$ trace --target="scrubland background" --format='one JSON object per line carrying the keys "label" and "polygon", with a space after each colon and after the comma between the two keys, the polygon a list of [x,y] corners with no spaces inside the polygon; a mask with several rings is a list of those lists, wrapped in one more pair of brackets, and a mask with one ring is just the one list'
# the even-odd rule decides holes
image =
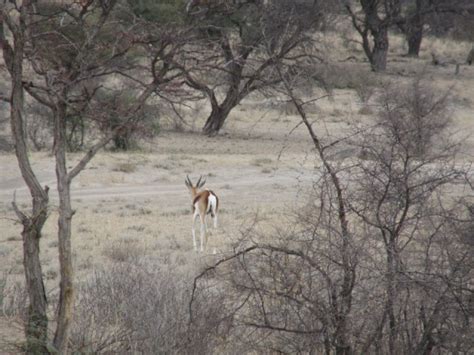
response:
{"label": "scrubland background", "polygon": [[[314,153],[312,142],[292,105],[278,98],[268,98],[254,93],[233,111],[220,135],[209,138],[199,133],[209,110],[203,101],[191,109],[183,108],[186,125],[162,117],[162,130],[157,137],[143,141],[133,151],[121,153],[106,149],[99,154],[74,182],[72,188],[74,215],[72,238],[76,281],[79,286],[78,314],[72,337],[73,346],[80,351],[114,351],[116,345],[132,334],[120,328],[118,319],[134,319],[133,331],[149,335],[152,328],[158,329],[159,347],[146,349],[150,351],[173,351],[182,338],[193,337],[194,345],[212,343],[215,351],[233,352],[225,336],[209,339],[207,332],[186,334],[185,328],[190,284],[200,271],[234,249],[240,237],[251,229],[264,239],[293,228],[294,218],[309,202],[314,181],[318,179],[319,160]],[[455,75],[456,65],[464,60],[472,44],[449,39],[425,38],[420,58],[406,58],[403,38],[392,35],[387,72],[378,74],[372,73],[359,47],[346,43],[336,32],[321,37],[329,63],[324,74],[334,87],[331,95],[316,102],[308,109],[310,118],[318,119],[314,129],[330,137],[341,137],[359,123],[373,121],[379,111],[374,101],[378,90],[373,81],[384,85],[409,82],[418,77],[434,89],[451,94],[452,133],[463,141],[458,163],[470,164],[474,153],[474,95],[474,67],[463,65]],[[5,152],[0,154],[0,353],[16,352],[23,335],[21,322],[26,295],[22,287],[23,279],[21,228],[10,205],[15,193],[20,206],[28,203],[27,192],[18,169],[14,154]],[[58,271],[55,208],[57,204],[53,158],[48,150],[31,153],[32,164],[42,183],[51,186],[51,209],[41,242],[43,268],[49,300],[57,298]],[[195,181],[201,174],[207,178],[206,185],[220,196],[219,226],[217,230],[210,228],[209,247],[205,253],[193,251],[191,231],[191,200],[183,182],[187,174]],[[334,162],[349,165],[361,153],[349,146],[337,151],[332,158]],[[210,315],[219,312],[218,305],[201,302],[196,313]],[[469,196],[473,193],[465,187],[452,186],[452,194]],[[433,51],[447,63],[443,66],[433,66],[430,59]],[[148,309],[139,306],[153,299],[162,300]],[[360,99],[369,86],[373,93],[365,103]],[[315,87],[307,96],[322,96],[325,92]],[[79,154],[71,153],[69,158],[73,163]],[[356,60],[341,61],[352,55]],[[9,132],[5,122],[3,132]]]}

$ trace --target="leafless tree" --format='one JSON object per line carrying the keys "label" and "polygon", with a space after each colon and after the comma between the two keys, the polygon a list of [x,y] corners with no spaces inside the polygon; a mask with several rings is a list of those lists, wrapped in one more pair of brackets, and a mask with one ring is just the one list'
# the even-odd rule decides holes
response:
{"label": "leafless tree", "polygon": [[[272,235],[270,243],[250,233],[241,242],[241,249],[205,270],[196,278],[194,292],[199,282],[210,272],[222,266],[231,268],[230,276],[223,281],[230,286],[229,294],[234,295],[234,320],[236,325],[244,327],[238,337],[256,349],[270,349],[280,352],[318,352],[342,354],[350,354],[354,351],[350,315],[353,310],[354,294],[358,272],[358,255],[350,220],[350,207],[344,184],[341,177],[345,172],[330,161],[328,148],[333,144],[326,145],[317,134],[305,110],[305,104],[296,94],[297,86],[300,82],[298,76],[288,76],[281,61],[275,67],[284,92],[295,107],[310,135],[315,151],[321,162],[314,199],[309,204],[308,212],[300,215],[299,228],[291,232]],[[268,49],[272,42],[267,42]]]}
{"label": "leafless tree", "polygon": [[469,16],[468,11],[473,8],[470,2],[463,0],[429,0],[404,0],[402,3],[402,10],[399,19],[396,20],[396,25],[404,32],[408,46],[408,56],[418,57],[424,33],[424,28],[428,19],[432,18],[436,22],[436,18],[450,16],[454,16],[458,18],[465,16]]}
{"label": "leafless tree", "polygon": [[[351,175],[354,179],[350,186],[356,193],[351,203],[352,209],[359,216],[369,238],[383,246],[384,253],[380,255],[379,265],[385,264],[386,270],[382,276],[385,287],[385,298],[380,309],[376,339],[387,333],[387,343],[382,347],[383,351],[392,354],[402,352],[426,352],[437,345],[433,333],[439,325],[437,302],[446,302],[447,285],[440,286],[440,294],[424,295],[425,304],[418,297],[434,282],[429,274],[444,275],[452,271],[438,263],[446,249],[443,243],[450,218],[443,201],[447,198],[443,193],[444,186],[455,183],[465,175],[463,168],[455,163],[457,145],[448,139],[446,129],[449,123],[449,114],[446,110],[446,96],[437,96],[431,93],[429,88],[416,81],[411,88],[390,89],[380,96],[379,122],[362,134],[362,149],[366,152],[367,161],[358,165]],[[417,329],[416,321],[423,323],[421,318],[414,319],[417,307],[421,307],[424,312],[433,312],[429,315],[432,328]]]}
{"label": "leafless tree", "polygon": [[[10,119],[16,156],[22,176],[30,191],[32,199],[32,206],[31,215],[21,212],[14,201],[13,206],[17,215],[23,226],[22,236],[23,240],[23,263],[25,271],[26,286],[29,296],[29,305],[27,326],[25,328],[25,334],[27,341],[27,349],[31,351],[46,352],[46,344],[48,325],[48,321],[46,313],[47,303],[42,274],[41,262],[39,257],[41,232],[48,215],[48,186],[43,188],[33,172],[29,158],[25,132],[25,125],[23,113],[24,101],[23,83],[24,79],[23,68],[23,61],[26,41],[25,36],[25,25],[28,9],[32,4],[26,0],[19,9],[18,22],[8,15],[6,5],[2,5],[0,16],[0,42],[6,67],[10,73],[12,85],[10,97],[5,99],[10,103]],[[14,44],[10,45],[5,36],[5,24],[11,30]]]}
{"label": "leafless tree", "polygon": [[[396,22],[399,18],[401,9],[401,0],[359,0],[360,9],[356,9],[350,1],[345,2],[346,8],[352,20],[353,25],[362,38],[362,46],[367,57],[372,67],[373,72],[384,71],[386,68],[389,45],[388,31]],[[369,36],[373,38],[371,42]]]}
{"label": "leafless tree", "polygon": [[[274,1],[246,1],[233,4],[229,2],[205,2],[216,4],[203,6],[206,11],[200,11],[195,14],[191,11],[190,16],[201,35],[201,39],[197,44],[197,51],[194,64],[187,66],[188,74],[186,83],[192,88],[198,90],[207,96],[211,105],[211,113],[202,129],[205,134],[214,135],[219,132],[232,109],[253,92],[267,88],[280,81],[274,70],[275,63],[288,59],[292,59],[305,54],[305,45],[309,44],[308,40],[309,31],[313,30],[319,22],[321,8],[316,1],[298,1],[276,0]],[[266,41],[272,42],[271,51],[263,50]]]}
{"label": "leafless tree", "polygon": [[[60,293],[53,349],[61,353],[67,352],[69,331],[73,315],[74,296],[75,292],[71,244],[71,223],[74,213],[71,202],[71,182],[86,166],[97,152],[123,131],[140,125],[140,111],[147,99],[158,92],[174,93],[173,79],[178,75],[167,61],[174,49],[183,43],[164,36],[158,40],[156,32],[151,34],[143,23],[131,20],[126,7],[119,9],[121,15],[117,17],[118,2],[114,0],[88,1],[59,3],[11,2],[2,6],[1,29],[6,25],[13,35],[11,42],[2,31],[0,38],[5,61],[11,77],[12,87],[10,101],[12,129],[17,158],[24,179],[30,189],[33,206],[31,216],[19,210],[14,202],[14,208],[23,226],[25,272],[30,302],[30,312],[26,330],[29,351],[47,353],[47,333],[46,301],[39,257],[39,244],[42,227],[47,218],[48,204],[48,188],[41,187],[30,165],[23,118],[24,90],[35,100],[49,109],[52,115],[54,140],[53,149],[56,165],[57,188],[59,196],[58,239],[60,270]],[[103,134],[91,142],[86,152],[77,164],[71,168],[67,168],[67,123],[70,113],[79,113],[93,125],[104,128]],[[108,83],[108,77],[128,81],[125,85],[134,88],[135,101],[130,105],[101,105],[99,92],[112,89]],[[136,66],[130,53],[140,53],[140,48],[150,50],[148,73],[152,73],[150,80],[142,79],[143,67]],[[110,125],[110,119],[115,115],[122,117],[118,124]]]}
{"label": "leafless tree", "polygon": [[[319,137],[305,111],[306,102],[296,96],[297,78],[288,79],[282,74],[283,90],[294,104],[309,132],[321,165],[315,176],[314,191],[306,207],[298,214],[297,223],[287,231],[261,236],[250,230],[235,251],[203,271],[196,279],[194,292],[199,294],[199,286],[208,282],[210,274],[228,296],[234,307],[231,315],[237,339],[258,350],[263,348],[281,352],[338,353],[405,353],[428,354],[435,352],[472,352],[472,282],[474,274],[472,248],[466,246],[466,234],[472,219],[458,198],[449,192],[455,185],[467,183],[465,178],[472,173],[455,159],[459,145],[450,135],[447,96],[434,94],[418,80],[409,87],[387,89],[380,94],[378,120],[367,127],[358,127],[356,131],[331,141],[326,137]],[[342,163],[332,159],[331,153],[343,144],[353,144],[366,152],[362,155]]]}

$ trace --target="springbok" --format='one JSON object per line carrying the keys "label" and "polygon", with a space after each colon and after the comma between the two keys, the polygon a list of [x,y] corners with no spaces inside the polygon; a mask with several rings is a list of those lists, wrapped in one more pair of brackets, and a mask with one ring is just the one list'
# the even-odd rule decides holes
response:
{"label": "springbok", "polygon": [[[205,185],[206,179],[202,180],[202,175],[194,186],[193,184],[188,175],[186,175],[185,183],[191,195],[192,199],[193,216],[192,219],[192,232],[194,249],[197,250],[197,247],[195,233],[195,222],[198,215],[201,223],[200,234],[200,250],[204,252],[204,245],[207,244],[207,230],[206,215],[210,213],[214,223],[214,228],[217,228],[217,215],[219,200],[215,193],[208,189],[198,191]],[[206,239],[205,244],[204,239]]]}

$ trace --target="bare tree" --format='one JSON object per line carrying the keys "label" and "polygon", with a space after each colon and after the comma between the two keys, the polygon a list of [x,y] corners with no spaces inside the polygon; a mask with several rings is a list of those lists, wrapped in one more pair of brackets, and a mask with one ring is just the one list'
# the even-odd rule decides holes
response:
{"label": "bare tree", "polygon": [[403,6],[400,18],[396,20],[396,25],[402,30],[405,35],[408,47],[408,56],[418,57],[424,33],[424,29],[428,18],[444,17],[447,15],[453,15],[457,17],[465,16],[470,8],[472,8],[472,4],[464,0],[416,0],[406,0],[402,2]]}
{"label": "bare tree", "polygon": [[[315,173],[314,190],[304,211],[298,214],[298,222],[288,231],[261,236],[249,230],[235,251],[203,271],[195,280],[194,294],[211,279],[206,276],[213,275],[213,284],[227,294],[233,307],[229,308],[237,338],[255,350],[270,349],[281,352],[338,353],[417,353],[471,351],[474,344],[469,335],[472,331],[472,281],[474,276],[472,247],[467,247],[462,237],[469,228],[471,217],[450,190],[454,185],[464,183],[471,172],[455,161],[459,144],[451,139],[448,128],[450,121],[446,95],[436,95],[419,81],[408,87],[387,90],[380,95],[378,120],[367,127],[358,127],[357,131],[330,141],[325,137],[319,137],[305,111],[305,102],[295,94],[298,83],[297,76],[290,80],[282,75],[282,90],[294,104],[312,140],[322,168]],[[366,151],[363,155],[341,163],[332,159],[332,152],[345,143],[353,144]]]}
{"label": "bare tree", "polygon": [[[358,273],[358,256],[350,221],[350,206],[341,177],[345,172],[330,161],[329,149],[335,142],[326,144],[317,134],[305,110],[305,103],[295,94],[302,77],[298,75],[288,76],[284,63],[279,62],[274,66],[282,86],[281,91],[295,107],[310,135],[315,151],[321,162],[320,175],[314,196],[318,209],[310,206],[307,213],[299,215],[298,229],[294,232],[272,235],[272,242],[261,241],[250,231],[240,243],[242,247],[233,254],[204,270],[196,279],[193,294],[197,289],[198,281],[219,267],[229,267],[232,271],[224,282],[231,285],[228,292],[234,296],[234,320],[236,325],[245,327],[239,337],[251,347],[258,349],[270,349],[280,352],[318,352],[342,354],[351,354],[354,350],[350,316],[353,308],[355,287]],[[267,50],[271,51],[271,40],[267,43]]]}
{"label": "bare tree", "polygon": [[455,16],[465,16],[473,6],[464,0],[395,0],[364,0],[356,1],[356,6],[349,0],[345,0],[345,6],[352,20],[353,26],[361,36],[363,49],[374,71],[384,71],[386,67],[389,44],[388,32],[393,26],[397,26],[405,35],[407,42],[409,56],[418,56],[423,38],[424,28],[429,18],[439,18],[451,14]]}
{"label": "bare tree", "polygon": [[[259,1],[246,1],[232,5],[228,2],[205,2],[214,4],[195,14],[190,13],[198,30],[202,34],[201,39],[197,44],[196,63],[185,68],[188,70],[187,83],[191,88],[198,90],[207,96],[211,105],[211,113],[202,129],[205,134],[214,135],[219,132],[232,109],[251,93],[272,86],[281,80],[275,75],[274,68],[275,63],[291,58],[302,56],[304,52],[304,46],[308,44],[308,32],[319,23],[320,9],[317,1],[296,1],[278,0],[269,2]],[[271,51],[263,50],[265,41],[271,41]]]}
{"label": "bare tree", "polygon": [[[48,189],[40,186],[29,164],[23,117],[24,89],[35,100],[49,109],[52,115],[54,140],[53,149],[56,165],[57,188],[59,196],[58,238],[60,271],[60,286],[57,322],[52,349],[61,353],[67,352],[69,332],[72,320],[75,291],[71,244],[71,224],[74,213],[71,202],[71,182],[81,172],[100,149],[125,130],[137,127],[140,123],[140,110],[150,96],[163,91],[174,92],[172,81],[178,76],[167,60],[174,51],[169,49],[183,44],[169,36],[158,42],[156,33],[149,36],[145,25],[129,20],[126,7],[117,12],[118,2],[114,0],[88,1],[61,4],[47,3],[41,4],[25,1],[2,6],[2,19],[13,34],[13,46],[2,32],[1,41],[5,60],[12,80],[11,119],[18,161],[24,178],[32,194],[33,209],[31,217],[14,207],[23,225],[25,275],[30,299],[30,316],[25,330],[31,351],[47,353],[47,330],[46,301],[39,257],[39,242],[42,227],[47,217]],[[76,165],[71,168],[67,168],[67,125],[71,113],[79,113],[93,125],[104,128],[103,134],[91,142],[86,152]],[[135,101],[129,105],[112,106],[100,104],[100,91],[109,90],[107,78],[114,77],[129,81],[123,84],[134,88]],[[150,48],[151,57],[149,71],[153,74],[151,80],[142,80],[138,74],[143,73],[130,56],[132,46],[135,54],[140,53],[140,48]],[[121,116],[119,124],[111,125],[109,120],[114,116]],[[28,81],[23,78],[28,70]]]}
{"label": "bare tree", "polygon": [[[362,38],[362,46],[367,57],[371,65],[373,71],[377,72],[386,70],[389,43],[388,32],[390,27],[394,25],[399,18],[401,9],[401,0],[360,0],[360,10],[356,10],[348,0],[345,6],[352,20],[353,25]],[[368,38],[372,36],[372,41]]]}
{"label": "bare tree", "polygon": [[[377,238],[384,247],[386,271],[384,276],[386,288],[386,298],[378,331],[383,332],[387,327],[388,341],[386,351],[391,354],[410,351],[409,346],[401,333],[405,331],[406,321],[400,314],[404,307],[411,307],[411,288],[403,285],[404,277],[413,277],[411,273],[416,269],[424,277],[423,270],[419,270],[416,265],[433,257],[431,249],[424,256],[415,252],[416,248],[425,245],[423,238],[439,239],[447,219],[443,214],[442,207],[436,203],[440,197],[442,186],[455,182],[457,178],[463,175],[453,162],[456,152],[457,145],[449,141],[444,135],[450,117],[446,111],[446,96],[437,97],[431,93],[427,87],[416,81],[411,89],[404,88],[388,90],[381,95],[381,107],[378,124],[363,133],[363,141],[362,148],[366,153],[369,160],[353,171],[354,182],[353,189],[358,192],[351,205],[366,227],[371,238]],[[410,339],[414,344],[421,339],[414,339]],[[401,291],[405,286],[408,294]],[[429,347],[435,344],[424,344]]]}
{"label": "bare tree", "polygon": [[[23,114],[24,102],[23,84],[24,80],[23,71],[23,60],[26,42],[25,33],[25,24],[27,20],[27,12],[31,6],[31,1],[24,1],[19,10],[18,22],[8,15],[7,5],[1,5],[0,22],[0,45],[3,51],[3,55],[6,65],[11,77],[12,87],[9,100],[10,106],[10,119],[16,156],[22,176],[29,189],[32,200],[32,209],[30,214],[20,211],[14,200],[13,207],[23,226],[22,234],[23,242],[23,262],[25,273],[26,285],[29,297],[29,303],[27,324],[25,328],[25,335],[27,342],[27,351],[47,353],[46,343],[48,326],[46,294],[43,281],[40,257],[40,245],[41,233],[48,214],[48,186],[42,187],[32,169],[28,153],[28,149],[25,134],[25,123]],[[5,34],[5,24],[14,36],[12,46],[7,40]]]}
{"label": "bare tree", "polygon": [[408,55],[411,56],[418,57],[423,37],[424,18],[424,14],[425,8],[428,4],[428,2],[424,0],[415,0],[415,9],[410,12],[407,16],[405,21],[401,27],[404,32],[406,36],[408,47]]}

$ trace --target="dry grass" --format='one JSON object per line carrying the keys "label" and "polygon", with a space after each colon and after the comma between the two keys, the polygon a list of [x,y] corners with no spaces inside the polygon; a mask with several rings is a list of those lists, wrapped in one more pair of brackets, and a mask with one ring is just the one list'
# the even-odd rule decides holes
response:
{"label": "dry grass", "polygon": [[266,166],[273,163],[272,159],[268,158],[257,158],[253,160],[252,160],[251,164],[258,167]]}
{"label": "dry grass", "polygon": [[192,349],[192,353],[206,353],[217,347],[215,334],[219,332],[219,314],[224,308],[223,299],[209,294],[208,298],[198,300],[194,306],[194,324],[189,324],[188,304],[189,300],[190,275],[186,272],[177,272],[171,260],[166,264],[147,261],[143,256],[132,260],[120,260],[107,267],[102,267],[92,270],[89,277],[80,284],[76,309],[77,314],[71,336],[72,351],[92,353],[103,352],[119,353],[123,352],[146,353],[170,352],[187,353]]}
{"label": "dry grass", "polygon": [[[210,139],[191,131],[178,132],[163,130],[154,142],[145,143],[142,150],[130,154],[101,152],[73,183],[73,206],[75,210],[72,242],[77,279],[81,286],[77,309],[104,309],[104,323],[98,318],[92,319],[94,312],[81,312],[74,329],[73,341],[75,348],[85,352],[99,350],[96,340],[102,335],[115,336],[108,352],[121,350],[123,336],[129,335],[129,327],[113,318],[121,306],[128,305],[126,319],[154,339],[155,343],[134,344],[136,351],[153,352],[158,349],[170,349],[170,339],[184,337],[178,328],[184,327],[182,310],[190,277],[207,261],[213,260],[211,253],[197,254],[193,252],[191,230],[191,201],[184,185],[184,174],[192,176],[207,175],[207,186],[219,195],[221,203],[218,230],[210,229],[210,251],[215,247],[219,253],[229,251],[236,236],[251,225],[256,214],[265,221],[260,228],[266,232],[286,224],[287,206],[295,206],[305,198],[301,190],[311,184],[316,163],[305,127],[298,126],[299,118],[256,94],[245,101],[231,113],[223,135]],[[428,38],[424,41],[421,59],[416,60],[399,57],[404,50],[401,40],[394,36],[388,74],[371,76],[367,63],[346,63],[335,66],[326,74],[334,89],[332,98],[318,101],[318,106],[310,116],[316,130],[333,138],[343,135],[348,124],[373,120],[375,111],[364,103],[372,102],[377,92],[370,82],[405,81],[423,71],[431,79],[433,87],[446,89],[454,85],[453,92],[459,100],[454,109],[454,121],[461,132],[473,131],[471,94],[474,90],[474,68],[463,68],[462,76],[454,77],[452,68],[437,68],[425,65],[432,47],[452,58],[464,58],[465,43],[455,43]],[[23,296],[20,291],[23,274],[20,226],[14,222],[15,217],[9,203],[5,202],[0,219],[0,273],[8,272],[8,282],[6,286],[0,282],[1,300],[9,317],[21,314]],[[45,265],[46,286],[48,291],[57,292],[58,271],[56,234],[57,202],[54,192],[54,161],[48,153],[36,152],[30,155],[42,183],[51,186],[51,208],[41,244],[41,257]],[[14,189],[21,204],[28,211],[29,205],[13,154],[0,154],[0,192],[3,201],[11,201]],[[328,56],[340,59],[350,52],[342,47],[342,39],[334,34],[327,36]],[[190,122],[198,131],[207,115],[204,108],[198,113],[189,112]],[[197,332],[192,337],[196,349],[205,350],[205,337],[198,343],[201,333]],[[463,148],[467,157],[474,149],[474,138],[467,138]],[[89,293],[98,282],[111,283],[103,285],[102,294]],[[0,320],[0,335],[16,338],[2,328]],[[70,154],[71,165],[80,158],[80,154]],[[202,318],[203,329],[213,328]],[[128,294],[133,287],[144,292]],[[113,270],[124,272],[114,277]],[[172,320],[172,314],[177,314],[179,319]],[[214,311],[213,305],[202,304],[207,307]],[[135,281],[129,275],[139,275]],[[355,56],[362,58],[358,49]],[[405,75],[396,75],[403,69]],[[112,290],[124,293],[115,295]]]}
{"label": "dry grass", "polygon": [[114,171],[128,173],[132,173],[136,171],[137,169],[137,165],[133,163],[120,163],[111,170]]}

